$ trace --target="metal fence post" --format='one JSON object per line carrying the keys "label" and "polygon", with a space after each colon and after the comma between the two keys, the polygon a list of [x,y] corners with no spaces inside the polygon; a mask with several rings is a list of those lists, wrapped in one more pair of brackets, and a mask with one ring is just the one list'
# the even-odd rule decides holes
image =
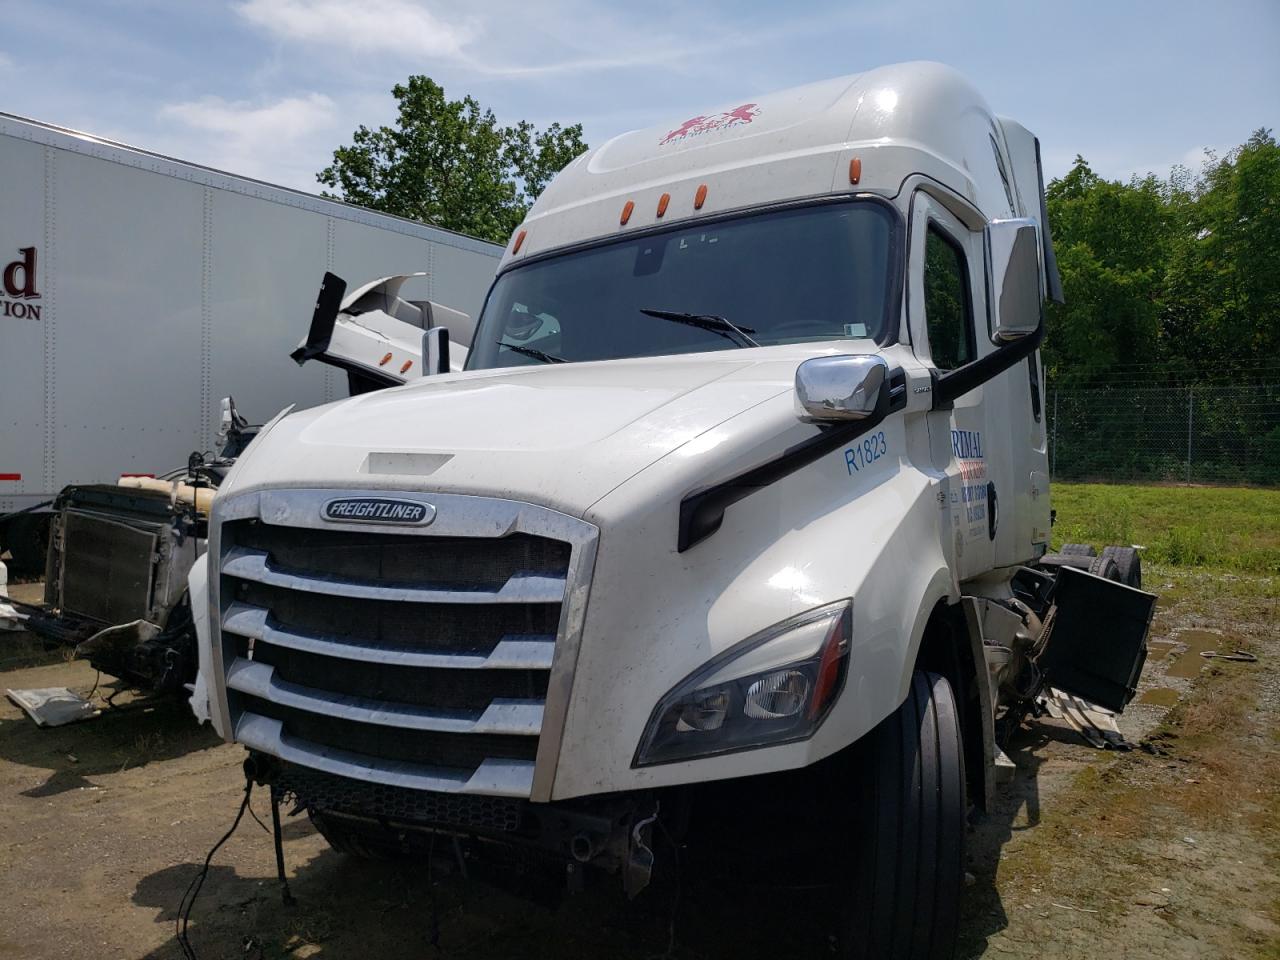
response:
{"label": "metal fence post", "polygon": [[1056,462],[1057,444],[1056,438],[1057,434],[1058,418],[1058,391],[1056,388],[1054,392],[1053,409],[1053,422],[1051,430],[1051,435],[1049,465],[1050,479],[1054,477],[1054,466]]}
{"label": "metal fence post", "polygon": [[1187,444],[1187,484],[1190,485],[1192,481],[1192,465],[1193,419],[1194,415],[1193,411],[1194,389],[1194,385],[1188,387],[1188,411]]}

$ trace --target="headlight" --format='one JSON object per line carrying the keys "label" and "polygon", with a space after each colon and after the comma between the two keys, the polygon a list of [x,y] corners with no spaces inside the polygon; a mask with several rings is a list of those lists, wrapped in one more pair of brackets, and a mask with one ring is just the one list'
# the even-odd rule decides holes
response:
{"label": "headlight", "polygon": [[812,610],[780,623],[732,647],[697,670],[664,696],[653,711],[633,762],[633,766],[657,764],[806,739],[820,726],[844,682],[851,639],[851,601],[845,600]]}

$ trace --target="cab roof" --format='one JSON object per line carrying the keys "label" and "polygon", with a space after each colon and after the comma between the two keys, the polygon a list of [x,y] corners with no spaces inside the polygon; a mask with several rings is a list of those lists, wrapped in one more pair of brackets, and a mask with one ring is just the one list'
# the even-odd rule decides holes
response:
{"label": "cab roof", "polygon": [[1016,183],[1001,121],[993,115],[980,93],[958,71],[937,62],[908,62],[698,109],[650,128],[624,133],[573,160],[547,187],[507,245],[503,264],[548,250],[647,227],[771,203],[834,194],[874,193],[892,198],[910,174],[927,174],[962,195],[987,218],[1039,214],[1038,197],[1027,196],[1030,185]]}

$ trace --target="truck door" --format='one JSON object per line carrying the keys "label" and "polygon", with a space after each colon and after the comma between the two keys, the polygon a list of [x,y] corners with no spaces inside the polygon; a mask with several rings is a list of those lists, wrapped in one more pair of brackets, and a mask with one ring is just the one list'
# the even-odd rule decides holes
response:
{"label": "truck door", "polygon": [[[970,230],[934,197],[919,190],[914,198],[910,226],[909,319],[913,350],[922,361],[943,373],[957,368],[994,349],[977,318],[986,317],[982,232]],[[942,534],[959,581],[978,574],[994,566],[1001,492],[1010,488],[992,471],[1010,438],[989,425],[986,404],[991,384],[985,384],[956,400],[950,409],[935,410],[927,416],[935,467],[948,474],[944,495],[949,506],[950,529]]]}

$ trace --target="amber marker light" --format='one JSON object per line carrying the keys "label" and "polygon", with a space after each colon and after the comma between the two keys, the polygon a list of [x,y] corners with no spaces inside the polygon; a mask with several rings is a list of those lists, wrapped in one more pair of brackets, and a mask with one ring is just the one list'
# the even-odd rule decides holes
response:
{"label": "amber marker light", "polygon": [[852,185],[857,185],[860,181],[862,170],[861,158],[855,156],[851,159],[849,167],[849,180]]}
{"label": "amber marker light", "polygon": [[411,367],[414,361],[410,360],[407,360],[400,368],[400,372],[403,376]]}
{"label": "amber marker light", "polygon": [[384,355],[384,356],[379,362],[379,366],[385,366],[392,358],[393,354],[389,352]]}
{"label": "amber marker light", "polygon": [[628,222],[634,209],[634,201],[628,200],[624,205],[620,217],[620,225],[625,226]]}
{"label": "amber marker light", "polygon": [[700,184],[695,192],[694,205],[695,209],[701,209],[705,202],[707,194],[707,184]]}
{"label": "amber marker light", "polygon": [[663,217],[666,211],[670,201],[670,193],[663,193],[659,199],[656,212],[658,218]]}
{"label": "amber marker light", "polygon": [[511,253],[515,254],[519,252],[527,234],[527,230],[521,230],[517,233]]}

